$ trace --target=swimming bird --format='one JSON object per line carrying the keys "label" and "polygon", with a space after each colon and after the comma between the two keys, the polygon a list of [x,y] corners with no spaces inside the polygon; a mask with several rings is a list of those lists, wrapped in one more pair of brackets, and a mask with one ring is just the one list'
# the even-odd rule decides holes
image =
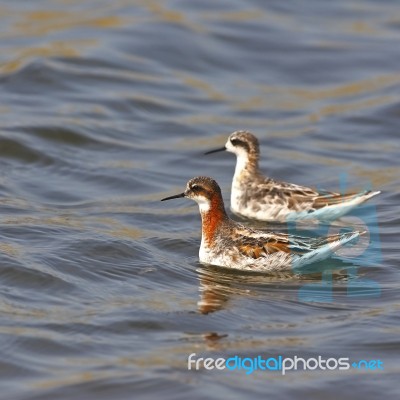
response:
{"label": "swimming bird", "polygon": [[265,176],[259,171],[259,143],[257,138],[251,133],[247,131],[236,131],[230,135],[224,147],[204,153],[209,154],[221,151],[226,151],[234,153],[237,159],[231,190],[231,210],[238,215],[262,221],[274,220],[279,221],[290,221],[302,219],[315,219],[331,221],[343,216],[356,206],[377,195],[381,191],[366,191],[358,193],[352,193],[343,195],[339,193],[324,191],[319,192],[314,189],[307,187],[275,180]]}
{"label": "swimming bird", "polygon": [[216,181],[208,177],[197,177],[192,179],[187,183],[185,191],[179,194],[164,198],[161,201],[179,198],[189,198],[198,203],[202,221],[202,235],[199,253],[199,259],[203,263],[238,269],[264,272],[295,271],[307,264],[325,259],[345,244],[357,238],[361,233],[357,231],[325,237],[315,238],[305,238],[301,237],[254,230],[230,219],[226,213],[220,188]]}

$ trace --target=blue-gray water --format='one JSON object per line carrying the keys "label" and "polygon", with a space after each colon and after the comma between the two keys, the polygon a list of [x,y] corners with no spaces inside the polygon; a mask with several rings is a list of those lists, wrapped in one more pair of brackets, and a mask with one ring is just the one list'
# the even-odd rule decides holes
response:
{"label": "blue-gray water", "polygon": [[[399,392],[400,320],[399,226],[400,12],[398,1],[242,0],[196,1],[129,0],[101,1],[0,1],[0,376],[1,399],[226,399],[246,398],[313,399],[327,398],[356,399],[396,398]],[[263,170],[275,178],[335,190],[360,190],[368,186],[383,191],[361,215],[374,239],[374,248],[367,260],[344,262],[335,258],[320,265],[345,268],[334,277],[332,291],[326,278],[311,302],[302,295],[305,283],[322,283],[319,276],[302,281],[280,277],[250,276],[202,266],[198,261],[200,220],[196,205],[188,201],[160,202],[161,197],[181,192],[188,178],[202,174],[216,177],[227,201],[235,160],[229,153],[203,157],[203,151],[222,145],[231,131],[247,128],[261,138]],[[187,356],[193,352],[199,357],[262,356],[342,357],[383,360],[385,371],[296,371],[284,376],[277,372],[187,371]],[[376,291],[363,287],[363,281],[374,282]]]}

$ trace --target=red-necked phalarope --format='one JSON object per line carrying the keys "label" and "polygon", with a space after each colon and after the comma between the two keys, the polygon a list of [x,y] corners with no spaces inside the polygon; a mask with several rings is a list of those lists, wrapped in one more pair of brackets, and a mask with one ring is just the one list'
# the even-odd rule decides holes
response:
{"label": "red-necked phalarope", "polygon": [[258,163],[259,159],[259,143],[257,138],[248,131],[236,131],[230,135],[224,147],[219,149],[206,152],[205,155],[220,151],[228,151],[237,155],[237,161],[231,191],[231,210],[238,215],[263,221],[273,220],[284,221],[307,219],[334,220],[346,214],[353,208],[381,192],[379,191],[368,191],[343,195],[332,192],[318,192],[311,188],[274,180],[270,178],[263,176],[259,169]]}
{"label": "red-necked phalarope", "polygon": [[346,243],[358,237],[361,233],[357,231],[338,235],[334,235],[323,238],[305,238],[283,234],[278,234],[253,230],[230,219],[226,213],[220,188],[213,179],[206,177],[197,177],[189,181],[184,192],[180,194],[165,198],[161,201],[185,197],[193,200],[198,203],[202,221],[202,236],[199,254],[200,261],[204,263],[243,270],[261,271],[265,272],[297,270],[306,264],[325,259]]}

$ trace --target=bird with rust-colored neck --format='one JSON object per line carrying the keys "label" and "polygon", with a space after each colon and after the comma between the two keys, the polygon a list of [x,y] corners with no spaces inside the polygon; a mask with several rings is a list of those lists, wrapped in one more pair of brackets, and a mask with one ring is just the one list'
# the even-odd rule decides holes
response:
{"label": "bird with rust-colored neck", "polygon": [[201,262],[224,267],[263,272],[292,271],[296,272],[307,264],[325,259],[345,244],[357,238],[361,233],[357,231],[320,238],[306,238],[276,233],[253,230],[230,219],[226,214],[220,188],[214,179],[206,177],[197,177],[192,179],[187,183],[185,191],[177,195],[166,197],[162,201],[179,198],[190,198],[198,203],[202,221],[202,235],[199,256]]}
{"label": "bird with rust-colored neck", "polygon": [[351,193],[343,195],[338,193],[325,191],[320,192],[307,187],[279,181],[263,176],[258,165],[260,152],[258,139],[251,133],[247,131],[236,131],[230,135],[224,147],[204,153],[209,154],[221,151],[226,151],[234,153],[237,159],[231,190],[231,210],[238,215],[262,221],[287,221],[303,219],[315,219],[331,221],[341,217],[360,204],[380,193],[380,191],[366,191],[358,193]]}

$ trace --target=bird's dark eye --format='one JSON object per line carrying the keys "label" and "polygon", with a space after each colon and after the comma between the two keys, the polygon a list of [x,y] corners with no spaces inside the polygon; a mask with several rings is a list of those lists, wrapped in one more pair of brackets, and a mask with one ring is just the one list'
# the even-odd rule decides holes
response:
{"label": "bird's dark eye", "polygon": [[236,139],[232,139],[230,140],[232,144],[233,145],[235,145],[233,146],[239,145],[240,141],[241,140]]}
{"label": "bird's dark eye", "polygon": [[201,190],[201,187],[196,184],[194,184],[193,186],[192,184],[191,190],[193,191],[197,191]]}

